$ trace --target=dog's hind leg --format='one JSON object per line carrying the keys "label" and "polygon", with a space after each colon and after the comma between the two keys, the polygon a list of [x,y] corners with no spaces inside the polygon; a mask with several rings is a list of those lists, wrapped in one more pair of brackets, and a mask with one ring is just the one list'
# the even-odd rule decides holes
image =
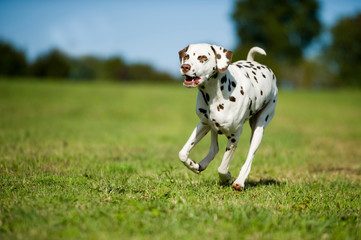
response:
{"label": "dog's hind leg", "polygon": [[216,131],[212,130],[211,131],[211,145],[209,151],[209,152],[205,158],[200,162],[199,163],[199,171],[202,171],[206,169],[209,164],[214,158],[216,154],[217,154],[219,150],[218,141],[218,134]]}
{"label": "dog's hind leg", "polygon": [[194,130],[190,137],[182,149],[179,153],[179,158],[187,168],[196,173],[200,173],[199,168],[199,164],[198,164],[188,157],[191,150],[209,131],[210,130],[210,126],[200,122]]}
{"label": "dog's hind leg", "polygon": [[233,188],[237,190],[243,190],[245,181],[251,169],[252,161],[257,150],[262,140],[263,136],[264,130],[273,117],[274,115],[275,106],[276,98],[275,101],[271,101],[266,107],[250,119],[250,125],[252,130],[251,143],[250,147],[246,161],[242,167],[239,175],[232,185]]}

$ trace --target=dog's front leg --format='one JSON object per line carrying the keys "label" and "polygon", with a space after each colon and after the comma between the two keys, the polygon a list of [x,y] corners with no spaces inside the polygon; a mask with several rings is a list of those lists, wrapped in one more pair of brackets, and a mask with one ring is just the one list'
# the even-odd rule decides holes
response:
{"label": "dog's front leg", "polygon": [[219,151],[218,140],[218,134],[216,131],[212,130],[211,131],[211,145],[209,151],[209,152],[205,158],[200,162],[199,163],[199,171],[202,171],[206,169],[211,161],[212,161],[218,152]]}
{"label": "dog's front leg", "polygon": [[209,131],[210,130],[210,126],[200,122],[194,130],[190,137],[182,149],[179,153],[179,158],[187,168],[188,168],[192,171],[198,174],[200,173],[199,168],[199,164],[198,164],[188,157],[191,150]]}

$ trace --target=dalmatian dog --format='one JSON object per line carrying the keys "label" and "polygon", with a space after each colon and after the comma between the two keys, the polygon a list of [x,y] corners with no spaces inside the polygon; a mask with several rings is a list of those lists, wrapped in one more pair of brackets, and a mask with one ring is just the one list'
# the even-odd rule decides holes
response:
{"label": "dalmatian dog", "polygon": [[[240,192],[244,187],[246,179],[250,171],[253,158],[261,142],[265,128],[270,122],[274,115],[277,99],[278,90],[276,84],[276,78],[271,69],[253,60],[255,53],[266,55],[265,51],[258,47],[254,47],[248,52],[247,61],[239,61],[231,63],[233,53],[219,46],[206,44],[191,44],[179,52],[179,58],[181,63],[180,72],[185,77],[183,85],[188,88],[198,88],[196,111],[200,121],[184,146],[179,153],[179,157],[182,163],[193,172],[198,174],[206,169],[219,150],[218,143],[218,135],[225,135],[228,139],[227,147],[218,171],[221,184],[231,184],[231,175],[229,171],[230,163],[236,149],[244,124],[248,119],[252,131],[251,142],[247,158],[238,176],[231,186]],[[190,150],[211,130],[211,143],[209,151],[205,158],[198,163],[189,158]]]}

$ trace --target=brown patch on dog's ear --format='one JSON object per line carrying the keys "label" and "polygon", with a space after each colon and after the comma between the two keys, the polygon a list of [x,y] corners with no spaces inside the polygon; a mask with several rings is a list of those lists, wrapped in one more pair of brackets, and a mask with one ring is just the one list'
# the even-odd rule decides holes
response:
{"label": "brown patch on dog's ear", "polygon": [[233,53],[232,51],[226,50],[227,52],[226,53],[226,57],[229,61],[229,63],[232,61]]}
{"label": "brown patch on dog's ear", "polygon": [[[228,67],[231,62],[233,54],[232,52],[221,47],[214,45],[212,45],[211,48],[215,55],[217,68],[220,73],[223,73],[227,71]],[[215,50],[219,48],[221,50]]]}
{"label": "brown patch on dog's ear", "polygon": [[183,49],[182,50],[178,52],[180,61],[182,64],[182,59],[184,58],[185,54],[187,51],[189,47],[189,45]]}

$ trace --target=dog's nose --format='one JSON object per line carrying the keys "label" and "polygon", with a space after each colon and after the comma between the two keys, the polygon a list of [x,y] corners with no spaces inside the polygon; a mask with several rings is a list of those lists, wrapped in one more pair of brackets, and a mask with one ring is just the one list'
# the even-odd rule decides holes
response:
{"label": "dog's nose", "polygon": [[182,72],[185,73],[189,71],[191,67],[189,64],[182,64],[181,67]]}

